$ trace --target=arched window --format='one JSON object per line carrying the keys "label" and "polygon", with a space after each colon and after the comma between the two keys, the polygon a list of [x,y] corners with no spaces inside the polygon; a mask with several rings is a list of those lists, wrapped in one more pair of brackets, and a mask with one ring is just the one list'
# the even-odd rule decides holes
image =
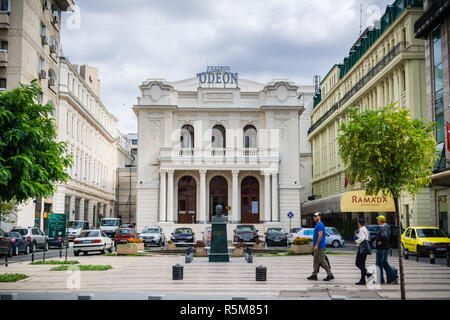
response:
{"label": "arched window", "polygon": [[57,78],[56,72],[52,69],[50,68],[48,72],[48,80],[49,86],[56,86]]}
{"label": "arched window", "polygon": [[251,125],[247,125],[244,129],[244,148],[257,148],[257,131],[255,127]]}
{"label": "arched window", "polygon": [[225,148],[226,146],[226,132],[225,128],[221,125],[215,125],[212,130],[212,139],[211,137],[212,147],[215,148]]}
{"label": "arched window", "polygon": [[194,128],[190,125],[184,125],[181,129],[180,143],[182,148],[194,148]]}

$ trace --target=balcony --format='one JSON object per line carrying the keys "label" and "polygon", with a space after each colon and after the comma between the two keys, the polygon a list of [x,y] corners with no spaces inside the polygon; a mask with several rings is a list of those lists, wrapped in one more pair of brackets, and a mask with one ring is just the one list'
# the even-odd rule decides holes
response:
{"label": "balcony", "polygon": [[8,65],[8,51],[3,49],[1,49],[0,52],[0,68],[7,67]]}
{"label": "balcony", "polygon": [[7,12],[0,12],[0,30],[3,29],[9,29],[9,13]]}
{"label": "balcony", "polygon": [[207,166],[232,169],[233,168],[251,169],[258,170],[264,168],[278,168],[280,158],[279,149],[275,148],[222,148],[218,149],[214,148],[172,148],[162,147],[160,150],[159,160],[161,164],[173,168],[182,167]]}

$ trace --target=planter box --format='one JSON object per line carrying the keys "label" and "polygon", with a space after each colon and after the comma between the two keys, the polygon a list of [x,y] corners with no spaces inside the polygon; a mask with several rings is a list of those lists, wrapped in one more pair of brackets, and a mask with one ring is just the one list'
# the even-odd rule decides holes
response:
{"label": "planter box", "polygon": [[138,244],[135,244],[131,243],[129,244],[121,244],[117,246],[117,252],[116,250],[117,255],[122,255],[137,254],[138,250]]}
{"label": "planter box", "polygon": [[264,243],[260,242],[262,243],[255,243],[253,247],[255,249],[261,249],[262,248],[262,244]]}
{"label": "planter box", "polygon": [[232,252],[232,257],[243,257],[244,255],[244,248],[234,248]]}
{"label": "planter box", "polygon": [[174,243],[168,243],[168,250],[176,250],[176,244]]}
{"label": "planter box", "polygon": [[312,242],[311,244],[305,245],[296,245],[292,244],[291,247],[291,249],[296,255],[301,254],[311,254],[313,249]]}
{"label": "planter box", "polygon": [[195,248],[195,253],[197,257],[207,257],[207,250],[203,247],[197,247],[199,248]]}

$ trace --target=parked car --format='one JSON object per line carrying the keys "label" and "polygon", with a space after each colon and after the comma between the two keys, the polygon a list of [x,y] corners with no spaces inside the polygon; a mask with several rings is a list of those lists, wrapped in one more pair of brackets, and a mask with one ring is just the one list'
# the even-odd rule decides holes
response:
{"label": "parked car", "polygon": [[89,230],[89,224],[87,221],[77,220],[75,221],[69,221],[68,226],[68,239],[69,241],[73,241],[83,230]]}
{"label": "parked car", "polygon": [[[378,231],[379,225],[366,225],[366,227],[370,233],[369,242],[372,248],[376,248],[376,235]],[[390,242],[391,246],[395,248],[398,246],[397,241],[398,231],[397,226],[390,225],[391,233],[391,237]],[[356,229],[354,238],[356,241],[356,234],[358,234],[359,230],[357,230]],[[402,232],[403,234],[403,229]]]}
{"label": "parked car", "polygon": [[289,245],[293,243],[294,239],[296,238],[298,233],[302,228],[301,228],[295,227],[297,228],[292,228],[290,231],[288,239],[288,243]]}
{"label": "parked car", "polygon": [[338,230],[332,227],[328,228],[328,227],[325,228],[326,232],[326,245],[331,246],[335,248],[337,248],[344,245],[345,242],[343,237],[341,235]]}
{"label": "parked car", "polygon": [[259,238],[258,234],[258,230],[252,225],[238,225],[234,231],[233,240],[235,242],[256,242]]}
{"label": "parked car", "polygon": [[191,228],[176,228],[172,234],[171,232],[171,240],[175,243],[190,243],[194,244],[195,242],[195,234]]}
{"label": "parked car", "polygon": [[206,246],[211,246],[211,239],[212,227],[206,227],[204,232],[202,232],[203,236],[203,242],[204,242]]}
{"label": "parked car", "polygon": [[12,249],[13,245],[11,240],[6,233],[6,232],[1,229],[0,230],[0,255],[3,256],[8,255],[10,258],[12,255]]}
{"label": "parked car", "polygon": [[436,255],[442,254],[446,254],[449,249],[450,251],[450,240],[444,232],[440,229],[436,227],[409,227],[401,236],[401,240],[403,248],[408,251],[418,254],[420,256],[424,255],[428,255],[432,249],[434,250]]}
{"label": "parked car", "polygon": [[36,227],[32,227],[24,228],[20,227],[16,227],[11,230],[11,232],[18,232],[27,242],[30,247],[30,252],[36,252],[37,249],[42,249],[47,251],[49,247],[48,239],[46,235],[44,235],[40,229]]}
{"label": "parked car", "polygon": [[137,236],[134,231],[133,229],[127,228],[119,228],[116,232],[114,237],[114,241],[115,245],[122,243],[127,243],[128,241],[128,239],[137,238]]}
{"label": "parked car", "polygon": [[283,228],[268,228],[266,233],[265,234],[266,237],[265,240],[267,246],[277,245],[278,246],[287,246],[288,244],[288,237]]}
{"label": "parked car", "polygon": [[101,221],[100,226],[100,230],[104,232],[108,237],[113,239],[117,230],[122,223],[120,218],[103,218]]}
{"label": "parked car", "polygon": [[159,246],[163,246],[165,243],[165,235],[161,227],[157,226],[158,227],[147,227],[139,234],[139,238],[143,240],[145,246],[152,244],[156,244],[159,248]]}
{"label": "parked car", "polygon": [[12,245],[12,254],[16,256],[17,256],[21,253],[28,254],[30,253],[30,248],[26,240],[22,237],[20,233],[16,232],[6,232],[7,236],[11,239]]}
{"label": "parked car", "polygon": [[88,253],[94,251],[98,251],[103,254],[108,250],[109,253],[112,253],[114,249],[114,245],[113,240],[110,239],[105,233],[100,230],[86,230],[81,232],[79,236],[74,240],[73,248],[75,256],[78,256],[82,251],[84,255],[88,255]]}

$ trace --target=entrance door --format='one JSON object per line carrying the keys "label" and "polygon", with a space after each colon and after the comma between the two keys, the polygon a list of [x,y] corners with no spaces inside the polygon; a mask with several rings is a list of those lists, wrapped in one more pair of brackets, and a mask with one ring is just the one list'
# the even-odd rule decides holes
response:
{"label": "entrance door", "polygon": [[226,209],[228,202],[228,190],[227,181],[224,177],[220,176],[216,176],[211,180],[210,185],[210,201],[209,220],[212,221],[212,217],[216,214],[215,209],[217,205],[221,205],[224,210],[224,215],[228,216],[228,212]]}
{"label": "entrance door", "polygon": [[189,176],[185,176],[179,180],[178,187],[178,223],[182,223],[186,224],[191,223],[195,223],[196,219],[196,184],[195,179]]}
{"label": "entrance door", "polygon": [[258,180],[254,177],[249,176],[243,179],[241,186],[241,223],[252,223],[256,224],[260,222],[260,214],[259,188],[259,184]]}

